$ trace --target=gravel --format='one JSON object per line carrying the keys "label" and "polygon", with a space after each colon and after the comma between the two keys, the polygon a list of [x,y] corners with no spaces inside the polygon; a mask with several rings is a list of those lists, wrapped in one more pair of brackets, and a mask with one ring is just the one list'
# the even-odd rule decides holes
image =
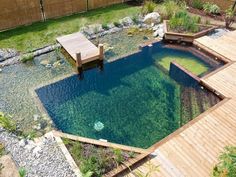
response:
{"label": "gravel", "polygon": [[74,177],[76,176],[72,170],[72,169],[66,160],[64,155],[61,150],[58,146],[53,136],[48,137],[44,136],[40,141],[36,143],[31,140],[24,140],[26,139],[19,140],[15,135],[7,133],[7,132],[1,129],[0,132],[0,142],[4,143],[7,151],[10,153],[13,159],[18,167],[23,167],[27,172],[27,177]]}
{"label": "gravel", "polygon": [[208,36],[214,39],[218,38],[224,35],[228,32],[229,32],[229,30],[224,28],[217,28],[219,29],[215,29],[212,33],[211,32]]}

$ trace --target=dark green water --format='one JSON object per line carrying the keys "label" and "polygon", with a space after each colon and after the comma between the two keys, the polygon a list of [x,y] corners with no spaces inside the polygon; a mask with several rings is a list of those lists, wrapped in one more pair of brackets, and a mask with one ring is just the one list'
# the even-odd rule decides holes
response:
{"label": "dark green water", "polygon": [[[180,127],[182,114],[181,101],[183,96],[181,91],[183,87],[170,78],[169,75],[156,66],[156,59],[153,59],[153,54],[159,50],[162,45],[158,44],[151,49],[147,48],[138,53],[114,62],[105,64],[105,69],[102,73],[96,69],[85,71],[84,80],[79,81],[76,75],[62,80],[53,84],[39,88],[36,92],[44,106],[53,120],[57,128],[65,132],[96,139],[105,139],[111,142],[119,143],[133,146],[146,148],[165,137]],[[192,54],[176,50],[176,56],[187,55],[192,56]],[[202,92],[201,89],[195,89],[191,88],[190,93],[194,93]],[[209,107],[213,105],[209,103]]]}

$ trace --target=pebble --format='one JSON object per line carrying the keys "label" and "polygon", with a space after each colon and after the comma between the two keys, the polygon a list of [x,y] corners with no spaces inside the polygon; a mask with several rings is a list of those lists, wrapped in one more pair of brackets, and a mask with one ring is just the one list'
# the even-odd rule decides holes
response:
{"label": "pebble", "polygon": [[33,117],[34,121],[37,121],[38,120],[40,116],[38,114],[34,114]]}
{"label": "pebble", "polygon": [[0,133],[0,142],[4,143],[7,151],[10,153],[13,159],[18,166],[26,168],[27,173],[27,177],[65,177],[76,177],[71,167],[66,160],[64,155],[54,139],[53,137],[43,138],[45,142],[40,142],[36,144],[32,140],[26,141],[25,139],[26,146],[22,147],[24,141],[19,139],[11,134],[7,133],[5,130]]}

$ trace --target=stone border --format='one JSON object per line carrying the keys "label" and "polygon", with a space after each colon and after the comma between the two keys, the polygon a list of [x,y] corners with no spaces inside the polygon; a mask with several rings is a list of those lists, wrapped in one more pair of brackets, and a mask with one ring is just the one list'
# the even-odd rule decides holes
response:
{"label": "stone border", "polygon": [[76,176],[81,177],[82,177],[82,174],[80,170],[76,164],[73,158],[66,147],[62,140],[60,136],[55,135],[54,131],[51,132],[55,138],[56,141],[58,145],[65,157],[67,162],[68,162],[74,172]]}

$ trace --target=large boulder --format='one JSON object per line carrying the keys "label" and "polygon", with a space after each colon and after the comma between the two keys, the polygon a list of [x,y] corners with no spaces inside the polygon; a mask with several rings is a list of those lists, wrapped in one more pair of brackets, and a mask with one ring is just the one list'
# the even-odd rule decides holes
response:
{"label": "large boulder", "polygon": [[118,21],[124,26],[129,26],[133,25],[133,21],[130,17],[126,17],[120,20]]}
{"label": "large boulder", "polygon": [[152,12],[152,13],[147,14],[144,18],[143,22],[147,24],[156,24],[160,23],[161,19],[160,14],[156,12]]}
{"label": "large boulder", "polygon": [[100,33],[104,31],[104,29],[103,29],[101,24],[94,24],[92,25],[87,26],[83,27],[82,27],[80,31],[85,34],[90,36]]}

